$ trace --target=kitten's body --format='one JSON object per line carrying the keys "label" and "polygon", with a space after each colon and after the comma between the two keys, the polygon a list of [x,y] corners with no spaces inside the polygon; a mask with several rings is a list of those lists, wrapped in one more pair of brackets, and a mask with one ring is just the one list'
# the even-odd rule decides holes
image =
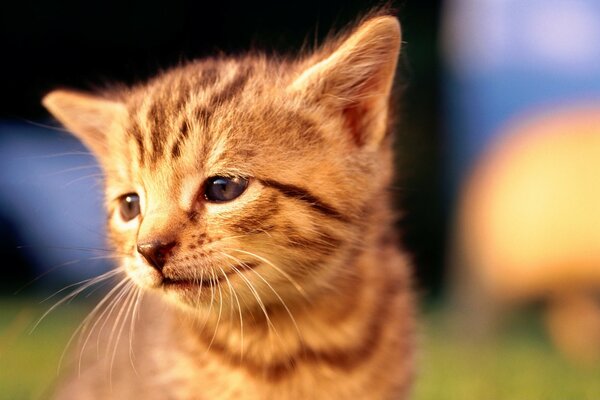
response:
{"label": "kitten's body", "polygon": [[[103,342],[99,346],[102,355],[99,360],[95,340],[90,339],[88,355],[81,362],[84,368],[80,377],[71,376],[57,397],[63,399],[236,399],[403,399],[408,394],[412,376],[412,359],[411,322],[412,305],[406,289],[406,276],[371,276],[364,284],[369,290],[349,286],[345,294],[324,296],[311,308],[293,314],[308,344],[300,345],[288,317],[271,315],[273,324],[286,344],[273,351],[264,320],[254,321],[251,317],[244,320],[244,358],[240,358],[240,343],[226,344],[225,336],[232,331],[239,333],[239,324],[220,323],[219,334],[207,351],[214,328],[214,321],[198,333],[198,327],[204,325],[165,308],[159,299],[145,299],[133,340],[133,349],[130,354],[128,328],[120,341],[115,360],[111,366],[112,347]],[[397,261],[395,251],[388,247],[381,256]]]}
{"label": "kitten's body", "polygon": [[[99,357],[94,336],[81,354],[81,378],[68,377],[57,393],[59,398],[256,399],[396,399],[408,396],[412,373],[412,303],[408,267],[404,256],[397,250],[387,189],[392,175],[391,137],[389,133],[388,103],[400,40],[397,21],[390,17],[373,17],[351,35],[308,57],[293,61],[278,61],[255,56],[197,62],[169,71],[149,83],[102,99],[63,91],[50,94],[44,104],[94,151],[105,169],[111,235],[129,279],[146,290],[133,331],[128,328],[137,295],[127,293],[130,283],[123,282],[125,314],[107,312],[98,318],[114,318],[117,329],[94,329],[100,348],[110,349]],[[238,177],[248,184],[231,200],[215,202],[208,197],[207,188],[212,177]],[[140,212],[123,211],[124,194],[139,194]],[[161,248],[151,257],[143,252],[148,243]]]}

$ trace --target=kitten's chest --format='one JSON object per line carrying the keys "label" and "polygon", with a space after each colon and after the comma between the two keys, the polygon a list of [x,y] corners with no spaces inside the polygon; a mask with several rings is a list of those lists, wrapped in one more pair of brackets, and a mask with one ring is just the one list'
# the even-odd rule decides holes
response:
{"label": "kitten's chest", "polygon": [[299,367],[291,374],[283,378],[276,380],[258,370],[253,373],[246,372],[242,367],[237,369],[223,368],[223,365],[207,363],[207,365],[196,369],[193,379],[189,374],[185,379],[187,388],[181,392],[180,399],[256,400],[272,399],[285,400],[299,400],[310,399],[314,400],[347,399],[382,399],[387,397],[370,385],[358,374],[353,381],[346,376],[339,375],[337,371],[325,370],[321,367]]}
{"label": "kitten's chest", "polygon": [[[171,330],[169,344],[156,347],[150,363],[158,367],[153,370],[154,375],[151,379],[160,388],[170,388],[169,393],[174,399],[223,400],[262,400],[266,399],[293,400],[311,399],[315,400],[344,399],[388,399],[397,384],[386,378],[407,362],[405,346],[397,345],[397,351],[375,352],[369,360],[352,368],[347,365],[335,365],[315,359],[303,359],[291,360],[288,366],[269,367],[231,357],[219,351],[218,346],[208,348],[198,345],[196,340],[179,336],[178,332]],[[391,330],[382,337],[382,342],[388,342],[395,334]],[[165,332],[162,337],[168,337]]]}

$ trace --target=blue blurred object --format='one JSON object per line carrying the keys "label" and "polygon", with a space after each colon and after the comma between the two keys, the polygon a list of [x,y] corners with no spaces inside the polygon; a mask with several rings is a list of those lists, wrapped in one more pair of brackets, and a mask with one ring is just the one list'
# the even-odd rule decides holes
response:
{"label": "blue blurred object", "polygon": [[485,150],[493,138],[502,133],[501,128],[509,121],[526,113],[600,100],[600,2],[595,0],[450,0],[446,4],[442,40],[444,45],[447,75],[445,81],[446,97],[447,147],[451,187],[456,188],[481,152]]}
{"label": "blue blurred object", "polygon": [[[4,224],[3,231],[16,230],[10,241],[1,243],[3,253],[24,255],[31,264],[34,275],[45,274],[42,281],[71,281],[96,275],[106,270],[111,263],[104,233],[105,214],[102,207],[101,172],[95,160],[83,146],[68,134],[57,129],[42,128],[30,123],[2,122],[0,126],[0,219]],[[13,260],[3,260],[2,266],[4,277],[14,275],[10,269],[15,268]]]}

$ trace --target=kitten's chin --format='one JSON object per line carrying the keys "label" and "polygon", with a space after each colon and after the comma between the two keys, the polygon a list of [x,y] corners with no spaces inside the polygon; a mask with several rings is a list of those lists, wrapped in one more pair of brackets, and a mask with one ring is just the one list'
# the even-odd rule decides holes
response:
{"label": "kitten's chin", "polygon": [[161,286],[163,281],[163,277],[157,270],[143,266],[141,266],[134,261],[126,264],[125,268],[128,275],[135,284],[142,288],[146,289],[157,288]]}

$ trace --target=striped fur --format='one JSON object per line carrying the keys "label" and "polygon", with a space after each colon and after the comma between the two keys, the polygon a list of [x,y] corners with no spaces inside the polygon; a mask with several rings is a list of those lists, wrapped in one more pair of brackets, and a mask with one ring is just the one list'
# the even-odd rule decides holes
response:
{"label": "striped fur", "polygon": [[[57,398],[290,399],[402,399],[408,396],[412,380],[413,351],[412,336],[413,318],[410,276],[405,256],[396,249],[392,231],[393,219],[387,196],[392,170],[389,99],[400,43],[399,23],[391,16],[374,16],[315,52],[295,59],[274,59],[258,54],[193,62],[168,71],[138,86],[99,96],[57,90],[46,97],[43,103],[96,154],[105,170],[109,231],[128,281],[145,292],[137,325],[126,341],[96,331],[98,344],[114,347],[114,357],[97,358],[96,351],[81,350],[83,372],[79,380],[66,375]],[[226,203],[208,203],[203,194],[206,180],[212,176],[241,177],[249,182],[241,197]],[[152,242],[170,243],[162,270],[151,267],[136,250],[137,244]],[[119,199],[126,193],[137,193],[141,200],[141,215],[126,223],[119,215]],[[122,294],[124,313],[110,312],[102,317],[119,326],[133,318],[133,295]]]}

